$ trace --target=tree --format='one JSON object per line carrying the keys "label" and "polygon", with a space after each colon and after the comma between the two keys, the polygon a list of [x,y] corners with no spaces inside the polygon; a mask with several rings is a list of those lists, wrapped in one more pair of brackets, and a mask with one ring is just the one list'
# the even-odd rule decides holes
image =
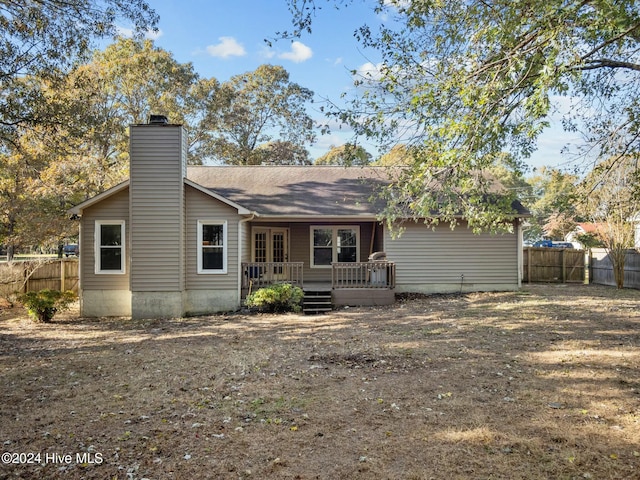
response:
{"label": "tree", "polygon": [[527,240],[536,240],[544,236],[557,240],[563,240],[568,233],[574,230],[576,223],[582,219],[577,210],[578,199],[577,186],[579,179],[576,175],[552,168],[543,167],[533,176],[526,179],[531,188],[532,199],[528,205],[533,217],[530,221]]}
{"label": "tree", "polygon": [[135,33],[139,35],[155,27],[158,20],[157,16],[144,0],[133,0],[125,2],[118,0],[41,0],[36,2],[20,0],[11,2],[3,2],[0,6],[0,136],[3,144],[13,142],[17,125],[38,125],[55,123],[57,119],[48,112],[30,108],[34,102],[11,101],[14,90],[22,88],[20,84],[25,76],[46,78],[51,81],[64,75],[73,64],[90,50],[93,39],[115,36],[119,20],[131,25]]}
{"label": "tree", "polygon": [[581,184],[585,201],[581,206],[582,210],[591,220],[599,225],[597,233],[602,241],[613,266],[616,283],[619,289],[624,287],[624,269],[627,250],[634,245],[634,230],[632,221],[637,218],[640,211],[640,167],[637,157],[627,156],[623,158],[613,158],[603,162],[591,171]]}
{"label": "tree", "polygon": [[[155,46],[152,41],[126,38],[119,38],[102,51],[95,52],[90,62],[77,68],[71,74],[66,86],[78,96],[83,97],[90,115],[85,116],[85,131],[80,135],[87,151],[86,155],[104,177],[109,178],[108,171],[120,173],[117,182],[125,178],[128,170],[128,125],[148,122],[149,114],[160,113],[167,115],[171,122],[185,125],[189,138],[189,161],[198,165],[211,150],[212,132],[216,127],[217,115],[222,99],[219,82],[214,79],[200,79],[190,63],[180,64],[173,57],[171,53]],[[108,182],[100,189],[111,186],[114,182]]]}
{"label": "tree", "polygon": [[[378,0],[371,2],[394,17],[377,31],[363,25],[356,33],[364,46],[377,52],[381,57],[379,77],[359,79],[360,95],[353,99],[348,109],[332,113],[353,127],[358,134],[375,138],[382,144],[399,139],[420,148],[415,160],[423,166],[412,169],[394,185],[399,192],[389,197],[414,202],[413,216],[420,217],[439,211],[442,219],[455,221],[455,213],[463,213],[476,227],[485,228],[510,217],[510,202],[501,202],[502,209],[483,200],[492,185],[477,176],[477,172],[487,170],[498,152],[507,151],[517,160],[527,158],[535,148],[537,138],[547,125],[547,115],[553,111],[553,96],[566,96],[577,103],[565,119],[566,128],[585,130],[584,144],[602,156],[618,158],[640,148],[640,75],[638,41],[640,34],[640,4],[632,0],[613,2],[591,2],[556,0],[533,0],[525,2],[503,0],[399,1]],[[320,6],[321,0],[288,0],[294,23],[293,36],[311,31],[313,18]],[[437,186],[430,195],[421,194],[419,200],[414,192]],[[351,0],[327,0],[338,6],[348,6]],[[455,202],[452,208],[442,208],[442,197]]]}
{"label": "tree", "polygon": [[255,150],[262,144],[277,140],[300,146],[314,141],[313,122],[306,112],[305,106],[312,98],[313,92],[290,81],[288,72],[280,66],[262,65],[254,71],[232,77],[223,87],[228,89],[230,96],[227,105],[223,107],[218,126],[218,132],[213,151],[214,157],[223,163],[234,165],[254,165],[259,164],[264,160],[263,153]]}
{"label": "tree", "polygon": [[255,151],[256,157],[261,165],[307,165],[311,164],[309,157],[309,153],[303,146],[294,144],[292,142],[276,140],[258,146]]}
{"label": "tree", "polygon": [[[55,123],[30,126],[26,125],[15,125],[13,140],[0,149],[0,244],[7,245],[7,256],[10,261],[17,248],[28,245],[39,245],[50,242],[57,242],[59,238],[71,234],[69,222],[61,222],[61,216],[74,200],[73,194],[59,187],[65,183],[71,183],[77,180],[74,170],[64,168],[66,156],[72,155],[73,149],[69,141],[76,129],[75,123],[71,121],[64,127]],[[59,89],[60,82],[26,77],[15,83],[19,87],[11,93],[17,98],[25,92],[37,92],[38,109],[51,111],[72,120],[78,112],[83,100],[66,95],[65,91]],[[58,176],[51,169],[52,165],[60,168]]]}
{"label": "tree", "polygon": [[330,165],[353,166],[365,166],[370,164],[372,156],[361,146],[356,145],[349,143],[347,143],[340,146],[331,146],[330,150],[327,153],[315,160],[315,165]]}
{"label": "tree", "polygon": [[413,149],[404,144],[396,144],[388,151],[379,158],[374,164],[382,166],[399,166],[412,164],[414,160],[414,154]]}

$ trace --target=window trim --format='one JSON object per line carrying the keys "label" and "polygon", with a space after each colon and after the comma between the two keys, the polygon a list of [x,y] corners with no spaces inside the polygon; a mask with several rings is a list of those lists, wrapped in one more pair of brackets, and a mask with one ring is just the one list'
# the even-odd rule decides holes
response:
{"label": "window trim", "polygon": [[[197,273],[204,275],[216,275],[227,274],[228,266],[228,260],[227,256],[228,250],[228,227],[227,220],[213,219],[202,219],[197,221],[197,234],[196,238],[197,260]],[[222,255],[223,265],[222,269],[207,269],[203,268],[203,249],[204,245],[202,245],[203,225],[218,225],[223,227],[223,236]]]}
{"label": "window trim", "polygon": [[347,229],[355,230],[356,236],[356,259],[360,259],[360,225],[341,225],[331,224],[329,225],[311,225],[309,232],[310,237],[309,240],[310,247],[309,254],[310,255],[309,260],[310,268],[321,269],[327,269],[331,268],[331,264],[327,265],[316,265],[314,262],[314,230],[319,229],[332,230],[332,263],[338,263],[338,253],[337,236],[338,230]]}
{"label": "window trim", "polygon": [[[94,243],[94,271],[96,275],[122,275],[126,273],[126,224],[125,220],[95,220]],[[101,242],[101,225],[119,225],[121,228],[121,244],[119,247],[121,251],[121,257],[122,261],[120,270],[105,270],[101,269],[101,250],[103,246]]]}

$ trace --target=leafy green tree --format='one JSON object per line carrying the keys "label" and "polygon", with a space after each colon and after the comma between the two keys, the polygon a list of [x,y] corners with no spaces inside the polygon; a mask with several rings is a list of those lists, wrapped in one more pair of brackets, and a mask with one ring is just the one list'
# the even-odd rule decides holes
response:
{"label": "leafy green tree", "polygon": [[327,153],[315,160],[315,165],[330,165],[353,166],[365,166],[371,164],[372,155],[365,150],[362,146],[347,143],[339,146],[332,146]]}
{"label": "leafy green tree", "polygon": [[255,151],[256,157],[261,165],[310,165],[311,163],[307,149],[303,146],[286,141],[276,140],[258,146]]}
{"label": "leafy green tree", "polygon": [[[18,124],[13,127],[12,141],[7,143],[0,151],[0,244],[7,246],[7,255],[10,260],[18,247],[30,245],[41,245],[49,242],[56,243],[60,237],[69,236],[69,222],[61,221],[63,213],[74,199],[70,191],[59,188],[61,182],[69,185],[77,179],[73,170],[64,167],[66,157],[73,158],[75,151],[70,140],[77,132],[74,113],[81,111],[82,100],[66,95],[64,90],[59,89],[60,82],[26,77],[14,85],[24,85],[27,92],[37,92],[37,108],[43,111],[57,112],[61,117],[70,118],[64,125],[54,122],[31,125]],[[11,95],[20,96],[24,92],[16,88]],[[57,175],[51,170],[52,165],[60,169]],[[78,190],[83,185],[77,185]]]}
{"label": "leafy green tree", "polygon": [[581,209],[584,215],[599,226],[597,233],[603,244],[612,263],[616,282],[618,288],[624,288],[624,272],[627,249],[632,248],[634,244],[634,229],[632,221],[637,218],[640,211],[640,167],[637,156],[626,156],[622,158],[612,158],[603,162],[591,171],[581,183],[582,195],[584,201],[581,205]]}
{"label": "leafy green tree", "polygon": [[312,119],[306,113],[306,105],[312,98],[313,92],[290,81],[288,72],[282,66],[262,65],[254,71],[235,76],[223,85],[230,93],[229,101],[222,109],[213,152],[214,158],[223,163],[234,165],[254,165],[262,163],[264,156],[257,149],[263,144],[277,140],[300,146],[315,141]]}
{"label": "leafy green tree", "polygon": [[[507,151],[517,160],[526,159],[536,147],[537,138],[548,125],[547,116],[554,111],[554,97],[569,97],[575,104],[563,122],[567,128],[584,132],[584,146],[599,152],[604,157],[619,157],[639,149],[640,89],[640,5],[637,1],[597,2],[550,0],[513,1],[509,0],[453,0],[444,2],[433,0],[372,0],[370,4],[394,17],[376,30],[364,25],[357,32],[357,37],[366,48],[376,51],[381,58],[378,77],[359,79],[359,94],[346,110],[333,113],[350,124],[358,134],[373,137],[383,144],[398,138],[408,138],[425,153],[415,156],[419,163],[395,184],[397,193],[388,197],[413,204],[412,217],[423,217],[438,211],[443,220],[455,221],[455,213],[462,213],[478,228],[489,228],[511,213],[510,202],[486,202],[493,185],[477,176],[477,172],[486,170],[499,152]],[[313,19],[324,2],[320,0],[288,0],[294,23],[293,36],[311,31]],[[348,7],[352,0],[326,0],[339,7]],[[434,187],[431,194],[417,194],[426,188]],[[452,203],[450,208],[443,205],[442,199]]]}
{"label": "leafy green tree", "polygon": [[380,156],[380,158],[374,162],[375,165],[384,166],[396,166],[409,165],[414,162],[414,156],[413,149],[405,144],[396,144],[387,152]]}
{"label": "leafy green tree", "polygon": [[577,207],[579,201],[577,187],[579,180],[578,176],[553,168],[543,167],[533,176],[528,178],[527,181],[531,187],[532,198],[529,207],[533,215],[527,234],[527,240],[537,240],[545,236],[557,240],[563,240],[566,234],[574,230],[576,223],[582,219],[578,212]]}
{"label": "leafy green tree", "polygon": [[93,40],[116,35],[118,21],[132,26],[135,33],[139,35],[155,27],[158,20],[157,16],[144,0],[133,0],[125,2],[118,0],[102,0],[98,2],[87,0],[42,0],[36,1],[19,0],[8,2],[2,2],[0,6],[0,132],[2,143],[6,144],[14,141],[16,127],[20,125],[37,125],[55,123],[56,116],[33,107],[34,101],[24,102],[25,97],[38,97],[38,89],[23,95],[20,102],[15,95],[15,89],[24,91],[22,79],[26,76],[47,78],[50,82],[64,75],[75,62],[89,51]]}
{"label": "leafy green tree", "polygon": [[77,68],[72,74],[69,87],[86,98],[87,107],[92,113],[92,118],[86,120],[93,128],[82,138],[92,150],[90,154],[107,166],[125,174],[128,157],[128,125],[147,122],[151,113],[164,113],[171,122],[185,124],[189,137],[189,156],[191,163],[200,164],[211,149],[212,132],[216,127],[217,115],[222,99],[220,84],[216,79],[200,79],[190,63],[179,64],[169,52],[155,46],[152,41],[120,38],[104,50],[95,52],[91,62]]}

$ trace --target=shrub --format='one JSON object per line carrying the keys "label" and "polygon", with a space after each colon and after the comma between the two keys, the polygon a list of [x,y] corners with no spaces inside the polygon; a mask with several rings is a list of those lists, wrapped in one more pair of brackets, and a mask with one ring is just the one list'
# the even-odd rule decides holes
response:
{"label": "shrub", "polygon": [[30,292],[20,295],[18,299],[28,311],[29,315],[36,321],[49,322],[59,310],[67,309],[71,303],[75,300],[76,296],[73,292],[69,291],[62,292],[57,290],[44,289],[37,292]]}
{"label": "shrub", "polygon": [[288,283],[281,283],[262,288],[248,296],[246,300],[246,305],[250,307],[258,307],[261,311],[274,312],[281,312],[290,311],[299,312],[302,308],[301,304],[303,299],[304,293],[300,287],[294,286]]}

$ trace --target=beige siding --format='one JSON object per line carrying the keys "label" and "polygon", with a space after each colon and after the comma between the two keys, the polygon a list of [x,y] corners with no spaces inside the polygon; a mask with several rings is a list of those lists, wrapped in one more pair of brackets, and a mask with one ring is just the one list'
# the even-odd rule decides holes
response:
{"label": "beige siding", "polygon": [[[187,214],[186,219],[186,278],[187,290],[229,290],[238,288],[238,223],[241,217],[237,214],[237,210],[201,192],[187,186],[186,191]],[[197,226],[199,220],[219,220],[227,222],[227,274],[198,274],[197,267]]]}
{"label": "beige siding", "polygon": [[463,224],[451,230],[448,225],[440,225],[434,230],[422,224],[406,224],[406,230],[400,238],[394,240],[385,232],[385,248],[389,260],[396,262],[397,285],[400,290],[408,291],[415,290],[443,291],[461,288],[467,290],[490,288],[518,287],[518,240],[515,234],[494,235],[486,234],[476,235]]}
{"label": "beige siding", "polygon": [[240,230],[239,232],[241,244],[241,262],[252,262],[252,255],[251,226],[251,222],[246,221],[239,225]]}
{"label": "beige siding", "polygon": [[184,290],[184,259],[181,253],[184,240],[184,189],[183,184],[186,148],[186,136],[181,126],[140,125],[131,127],[131,178],[130,189],[131,211],[131,290],[140,292],[179,291]]}
{"label": "beige siding", "polygon": [[[127,188],[124,191],[117,193],[95,205],[84,210],[81,220],[80,271],[81,278],[80,282],[82,290],[128,290],[130,265],[129,258],[129,209],[128,205],[129,199],[129,192]],[[125,274],[95,274],[95,220],[125,221]]]}

